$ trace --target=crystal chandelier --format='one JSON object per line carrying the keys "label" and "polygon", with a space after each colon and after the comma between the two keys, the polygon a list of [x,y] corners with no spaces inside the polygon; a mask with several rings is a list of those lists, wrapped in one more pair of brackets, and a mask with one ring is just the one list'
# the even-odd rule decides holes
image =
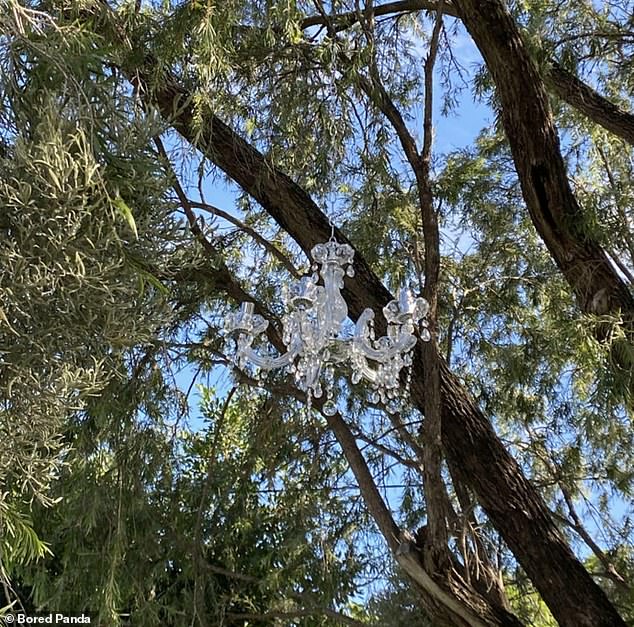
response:
{"label": "crystal chandelier", "polygon": [[321,410],[327,415],[335,415],[337,408],[334,401],[335,365],[349,362],[352,372],[351,379],[354,384],[366,379],[372,388],[369,400],[374,403],[382,402],[390,411],[398,408],[401,369],[412,366],[411,354],[417,340],[415,332],[418,327],[420,339],[427,342],[431,338],[426,318],[429,307],[425,299],[413,296],[410,290],[401,287],[398,299],[390,301],[382,310],[387,322],[387,335],[376,339],[374,328],[374,311],[365,309],[351,330],[351,324],[345,325],[348,315],[348,308],[341,294],[344,275],[355,276],[352,264],[354,251],[350,245],[337,243],[331,236],[330,241],[315,246],[310,253],[315,263],[312,275],[303,277],[291,290],[285,290],[286,312],[282,318],[283,331],[282,339],[287,351],[282,355],[261,354],[252,346],[268,328],[268,321],[254,312],[254,303],[243,302],[239,311],[228,315],[225,320],[225,333],[236,335],[235,364],[243,371],[251,364],[261,370],[271,370],[285,367],[293,373],[298,387],[308,394],[308,400],[327,396]]}

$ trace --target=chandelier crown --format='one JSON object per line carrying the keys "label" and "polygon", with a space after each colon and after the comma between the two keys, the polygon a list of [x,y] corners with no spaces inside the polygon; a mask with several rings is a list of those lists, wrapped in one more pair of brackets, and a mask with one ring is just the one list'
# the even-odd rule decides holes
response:
{"label": "chandelier crown", "polygon": [[327,242],[318,244],[311,250],[311,255],[314,261],[320,264],[334,263],[343,268],[352,266],[354,254],[354,249],[347,244],[340,244],[331,239]]}

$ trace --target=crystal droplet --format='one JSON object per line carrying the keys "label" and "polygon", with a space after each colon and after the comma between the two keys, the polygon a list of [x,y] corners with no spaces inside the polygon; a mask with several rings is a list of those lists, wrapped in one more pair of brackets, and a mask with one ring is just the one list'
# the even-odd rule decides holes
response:
{"label": "crystal droplet", "polygon": [[386,406],[386,409],[388,413],[393,414],[398,413],[401,408],[401,403],[394,399],[388,402]]}
{"label": "crystal droplet", "polygon": [[327,400],[322,407],[322,409],[323,413],[327,416],[333,416],[337,413],[337,409],[336,404],[331,400]]}

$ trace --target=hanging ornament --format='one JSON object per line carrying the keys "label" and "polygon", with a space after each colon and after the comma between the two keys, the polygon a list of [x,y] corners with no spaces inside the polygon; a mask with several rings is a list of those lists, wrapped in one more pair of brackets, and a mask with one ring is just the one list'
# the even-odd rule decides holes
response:
{"label": "hanging ornament", "polygon": [[265,332],[269,322],[254,312],[254,303],[243,302],[239,311],[225,317],[225,332],[236,336],[235,364],[243,371],[251,364],[261,370],[286,368],[292,373],[299,388],[307,393],[309,399],[327,396],[321,410],[327,415],[333,415],[338,411],[334,398],[335,366],[348,361],[352,371],[352,382],[368,381],[372,388],[369,401],[383,404],[391,411],[397,410],[400,398],[400,374],[403,368],[411,367],[413,349],[417,341],[416,328],[422,341],[431,340],[426,317],[430,306],[424,298],[416,297],[405,286],[399,290],[399,298],[391,301],[382,310],[387,323],[387,335],[376,339],[374,328],[374,311],[366,308],[357,321],[352,336],[343,334],[344,324],[348,317],[347,305],[341,293],[345,276],[354,276],[353,262],[354,250],[348,244],[338,244],[332,236],[330,241],[315,246],[310,253],[315,263],[312,275],[304,277],[285,294],[286,312],[282,319],[283,330],[282,339],[287,351],[282,355],[261,354],[252,347]]}

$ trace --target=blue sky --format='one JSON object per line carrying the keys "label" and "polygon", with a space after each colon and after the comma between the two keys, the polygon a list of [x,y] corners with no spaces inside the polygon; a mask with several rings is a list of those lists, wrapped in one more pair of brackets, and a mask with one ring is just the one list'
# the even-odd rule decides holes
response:
{"label": "blue sky", "polygon": [[[442,91],[439,78],[437,75],[434,97],[434,156],[438,157],[471,145],[481,129],[490,123],[493,114],[486,105],[475,101],[469,87],[465,88],[458,106],[447,116],[442,116]],[[206,202],[241,217],[240,211],[236,209],[236,200],[239,194],[239,187],[224,177],[206,176],[203,186]],[[461,60],[468,75],[474,72],[481,60],[479,53],[470,38],[460,25],[453,39],[453,46],[455,53]],[[216,387],[219,394],[230,385],[230,380],[223,368],[219,368],[204,379],[204,384]],[[409,127],[420,146],[422,134],[422,104],[412,112],[413,118]],[[187,365],[176,374],[176,382],[184,392],[190,388],[195,372]],[[194,388],[190,395],[190,404],[194,427],[198,422],[198,396]],[[198,196],[195,181],[189,187],[193,196]],[[453,18],[445,18],[449,25],[453,25]],[[219,219],[219,224],[224,227],[225,223]],[[421,48],[421,55],[426,52]]]}
{"label": "blue sky", "polygon": [[[437,84],[434,101],[434,155],[439,156],[470,146],[481,130],[492,122],[493,114],[490,108],[484,104],[476,102],[469,88],[465,88],[460,101],[455,110],[447,116],[441,115],[441,105],[442,97],[441,88]],[[229,212],[236,212],[235,204],[239,189],[233,184],[225,182],[217,177],[213,182],[209,176],[204,187],[207,202]],[[454,51],[461,60],[468,73],[472,73],[480,63],[480,56],[470,38],[459,28],[454,43]],[[228,385],[228,378],[224,369],[217,369],[204,382],[216,387],[221,395]],[[422,102],[420,107],[415,111],[410,129],[419,142],[422,128]],[[177,376],[177,381],[182,390],[187,390],[190,386],[194,372],[187,366]],[[401,495],[400,490],[389,490],[384,496],[394,511],[398,511]],[[192,419],[190,423],[194,428],[201,424],[198,418],[197,395],[195,391],[190,397],[190,404],[192,411]],[[590,523],[589,528],[592,533],[596,533],[599,529]],[[615,502],[615,507],[622,510],[623,504]],[[397,476],[394,483],[400,483]]]}

